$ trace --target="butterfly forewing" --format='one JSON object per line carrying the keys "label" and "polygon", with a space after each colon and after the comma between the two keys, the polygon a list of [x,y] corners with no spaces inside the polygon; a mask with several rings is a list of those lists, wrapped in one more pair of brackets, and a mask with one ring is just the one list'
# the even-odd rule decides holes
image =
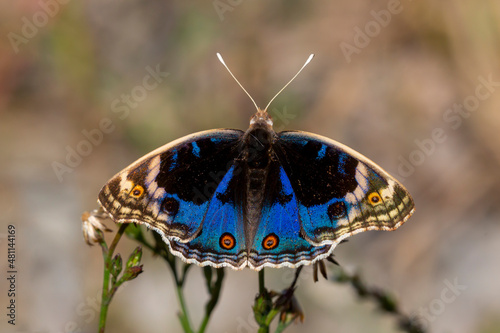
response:
{"label": "butterfly forewing", "polygon": [[161,147],[140,159],[113,177],[102,189],[99,195],[99,202],[115,221],[121,223],[142,223],[158,231],[165,237],[170,237],[181,242],[186,242],[196,237],[200,232],[204,217],[209,208],[211,199],[219,184],[240,153],[238,146],[243,132],[236,130],[213,130],[194,134],[180,139]]}
{"label": "butterfly forewing", "polygon": [[345,237],[366,230],[394,230],[407,220],[413,211],[414,205],[409,193],[392,177],[376,164],[353,150],[337,142],[314,134],[296,131],[280,132],[275,149],[276,154],[289,178],[297,199],[299,215],[303,236],[313,244],[336,244]]}

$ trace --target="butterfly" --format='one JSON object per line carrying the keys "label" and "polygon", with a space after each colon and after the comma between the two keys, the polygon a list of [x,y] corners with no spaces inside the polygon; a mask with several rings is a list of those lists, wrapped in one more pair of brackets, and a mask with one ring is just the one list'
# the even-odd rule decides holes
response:
{"label": "butterfly", "polygon": [[[108,181],[99,193],[98,202],[116,223],[136,223],[143,224],[159,233],[168,245],[172,253],[187,262],[204,266],[261,269],[265,267],[296,267],[313,263],[330,256],[337,244],[349,236],[368,230],[396,230],[414,213],[414,203],[408,191],[394,178],[373,162],[347,146],[322,136],[300,131],[285,131],[277,133],[273,130],[273,122],[266,110],[274,97],[265,109],[260,109],[227,67],[218,53],[219,59],[236,81],[253,101],[258,111],[251,117],[249,128],[245,131],[234,129],[219,129],[204,131],[189,135],[162,146],[136,161]],[[304,65],[280,92],[289,84],[312,59],[312,54]]]}

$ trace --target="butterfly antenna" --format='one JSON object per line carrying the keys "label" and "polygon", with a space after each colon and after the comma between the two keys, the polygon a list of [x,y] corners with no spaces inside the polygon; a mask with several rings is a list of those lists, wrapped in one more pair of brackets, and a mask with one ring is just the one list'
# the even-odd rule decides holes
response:
{"label": "butterfly antenna", "polygon": [[267,110],[270,105],[277,96],[293,81],[308,64],[312,59],[314,56],[314,54],[311,54],[299,71],[295,74],[289,82],[273,97],[265,108],[264,111],[267,112]]}
{"label": "butterfly antenna", "polygon": [[258,112],[260,110],[256,103],[252,97],[242,85],[236,78],[225,63],[220,53],[217,53],[217,56],[219,60],[227,70],[233,78],[238,84],[242,89],[248,96],[251,100],[255,106]]}

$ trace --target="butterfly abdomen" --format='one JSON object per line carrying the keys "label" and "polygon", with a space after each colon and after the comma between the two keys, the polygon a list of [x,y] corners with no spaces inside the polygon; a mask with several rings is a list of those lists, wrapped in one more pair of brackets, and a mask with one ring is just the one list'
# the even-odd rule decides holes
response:
{"label": "butterfly abdomen", "polygon": [[275,134],[270,125],[264,121],[255,121],[243,137],[244,147],[244,171],[246,179],[246,194],[244,211],[245,227],[245,237],[247,249],[251,248],[255,234],[259,224],[264,198],[265,188],[269,170],[268,166],[271,160],[272,144]]}

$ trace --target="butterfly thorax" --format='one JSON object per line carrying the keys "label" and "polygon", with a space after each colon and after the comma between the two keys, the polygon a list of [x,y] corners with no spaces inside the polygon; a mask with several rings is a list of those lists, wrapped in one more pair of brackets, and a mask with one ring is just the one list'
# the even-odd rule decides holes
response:
{"label": "butterfly thorax", "polygon": [[251,119],[249,128],[244,135],[243,139],[244,145],[244,168],[247,181],[246,192],[246,206],[244,207],[246,246],[250,250],[261,216],[261,209],[263,205],[265,189],[269,170],[268,166],[272,158],[272,145],[276,138],[276,134],[272,127],[272,121],[267,112],[259,110]]}

